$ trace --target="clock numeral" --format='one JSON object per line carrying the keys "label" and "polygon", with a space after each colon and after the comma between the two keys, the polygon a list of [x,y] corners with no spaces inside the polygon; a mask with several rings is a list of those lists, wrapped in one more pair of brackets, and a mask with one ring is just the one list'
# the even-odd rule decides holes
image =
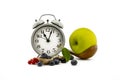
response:
{"label": "clock numeral", "polygon": [[39,38],[40,37],[37,33],[36,37]]}
{"label": "clock numeral", "polygon": [[52,32],[53,34],[55,31],[55,29],[53,29]]}
{"label": "clock numeral", "polygon": [[44,53],[44,49],[42,47],[41,51],[42,49],[42,53]]}
{"label": "clock numeral", "polygon": [[53,52],[57,52],[55,48],[53,48]]}
{"label": "clock numeral", "polygon": [[59,43],[60,42],[63,40],[59,39]]}
{"label": "clock numeral", "polygon": [[46,28],[46,32],[50,32],[50,28]]}
{"label": "clock numeral", "polygon": [[37,45],[38,50],[40,47],[40,45]]}
{"label": "clock numeral", "polygon": [[44,32],[44,30],[39,31],[41,32],[42,35]]}
{"label": "clock numeral", "polygon": [[62,44],[59,44],[58,43],[57,48],[60,48]]}
{"label": "clock numeral", "polygon": [[59,37],[59,33],[57,33],[56,37]]}
{"label": "clock numeral", "polygon": [[42,38],[42,35],[40,35],[39,38]]}
{"label": "clock numeral", "polygon": [[36,43],[38,43],[40,41],[36,39],[35,42]]}
{"label": "clock numeral", "polygon": [[47,53],[50,54],[50,50],[47,50]]}
{"label": "clock numeral", "polygon": [[42,38],[42,35],[38,35],[37,33],[36,37],[38,38]]}

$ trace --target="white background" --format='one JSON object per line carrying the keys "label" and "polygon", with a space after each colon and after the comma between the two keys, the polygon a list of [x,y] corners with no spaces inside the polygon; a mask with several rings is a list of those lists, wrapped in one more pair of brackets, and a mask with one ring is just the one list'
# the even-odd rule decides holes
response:
{"label": "white background", "polygon": [[[5,0],[1,0],[0,3],[0,80],[120,80],[120,57],[119,59],[120,53],[120,47],[119,49],[120,41],[119,35],[120,33],[120,4],[119,0],[58,0]],[[27,61],[32,58],[37,56],[37,55],[33,50],[31,46],[31,35],[33,31],[32,28],[35,19],[39,19],[40,15],[44,14],[46,13],[50,13],[54,14],[57,18],[58,19],[60,18],[62,23],[64,24],[64,29],[63,29],[66,39],[66,43],[65,48],[66,46],[69,50],[70,49],[69,44],[69,37],[72,32],[76,29],[82,27],[86,27],[91,29],[96,34],[97,38],[98,46],[98,50],[95,56],[88,60],[79,60],[77,66],[71,66],[70,62],[66,63],[68,64],[63,64],[55,66],[42,66],[44,67],[31,66],[27,64]]]}

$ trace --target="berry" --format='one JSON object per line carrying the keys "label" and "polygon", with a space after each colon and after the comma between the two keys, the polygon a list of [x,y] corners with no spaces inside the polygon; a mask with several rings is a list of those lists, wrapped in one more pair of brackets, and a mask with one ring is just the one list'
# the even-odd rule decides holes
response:
{"label": "berry", "polygon": [[73,65],[77,65],[77,60],[72,60],[71,63]]}
{"label": "berry", "polygon": [[31,64],[35,65],[33,64],[36,64],[35,60],[33,60],[32,59]]}
{"label": "berry", "polygon": [[33,60],[37,63],[40,61],[36,58],[33,58]]}
{"label": "berry", "polygon": [[47,56],[47,59],[51,59],[51,56]]}
{"label": "berry", "polygon": [[31,64],[32,63],[30,59],[28,62],[28,64]]}
{"label": "berry", "polygon": [[43,65],[43,63],[39,61],[37,64],[39,67]]}
{"label": "berry", "polygon": [[75,59],[74,58],[71,54],[70,59],[71,60]]}
{"label": "berry", "polygon": [[51,66],[55,65],[55,64],[54,60],[53,60],[49,62],[50,67]]}
{"label": "berry", "polygon": [[59,59],[54,59],[54,61],[56,65],[59,64],[60,60],[59,62]]}
{"label": "berry", "polygon": [[28,64],[33,64],[34,65],[39,62],[38,58],[32,58],[34,59],[30,59],[28,62]]}
{"label": "berry", "polygon": [[62,58],[60,59],[61,63],[66,63],[66,62],[65,58]]}
{"label": "berry", "polygon": [[54,57],[53,60],[57,60],[56,59],[60,60],[60,58],[56,57]]}
{"label": "berry", "polygon": [[56,59],[60,60],[60,58],[58,57],[56,57],[52,60]]}
{"label": "berry", "polygon": [[43,53],[42,55],[41,53],[41,58],[47,58],[49,56],[47,54]]}

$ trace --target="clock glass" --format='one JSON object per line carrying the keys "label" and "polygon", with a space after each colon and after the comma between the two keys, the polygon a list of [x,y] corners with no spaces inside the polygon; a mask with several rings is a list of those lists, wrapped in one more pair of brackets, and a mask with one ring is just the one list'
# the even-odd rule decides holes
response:
{"label": "clock glass", "polygon": [[64,37],[63,32],[59,29],[53,26],[47,25],[45,26],[43,26],[35,30],[32,36],[32,45],[35,51],[40,55],[40,54],[45,53],[49,55],[50,56],[54,56],[58,54],[62,49],[64,45],[65,40]]}

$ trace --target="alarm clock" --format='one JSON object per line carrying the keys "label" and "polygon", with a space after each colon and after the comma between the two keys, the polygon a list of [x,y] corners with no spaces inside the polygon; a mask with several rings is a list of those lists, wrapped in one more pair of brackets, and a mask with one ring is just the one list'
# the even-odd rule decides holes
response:
{"label": "alarm clock", "polygon": [[[52,57],[59,54],[64,46],[65,44],[65,38],[64,34],[62,30],[63,26],[61,22],[59,21],[61,20],[56,20],[56,17],[52,14],[44,14],[38,19],[40,20],[35,20],[35,24],[33,26],[34,31],[31,38],[31,43],[34,50],[39,56],[44,53],[48,54],[47,55]],[[44,15],[44,17],[47,16],[52,16],[54,19],[50,21],[49,20],[48,18],[45,22],[45,20],[43,21],[42,19]]]}

